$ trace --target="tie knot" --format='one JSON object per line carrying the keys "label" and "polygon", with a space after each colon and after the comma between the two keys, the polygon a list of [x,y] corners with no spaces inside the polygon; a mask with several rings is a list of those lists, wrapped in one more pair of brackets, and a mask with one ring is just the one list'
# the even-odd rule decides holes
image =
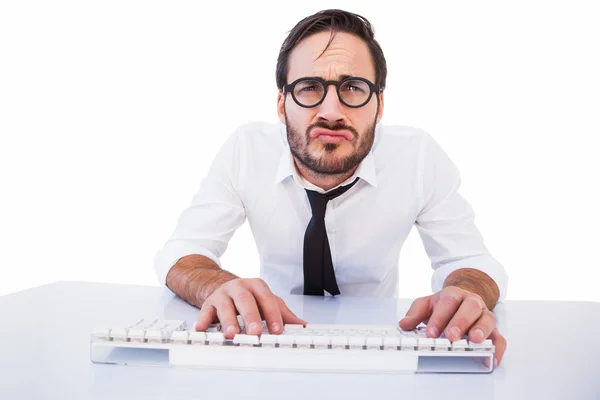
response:
{"label": "tie knot", "polygon": [[311,207],[312,211],[314,217],[324,218],[326,208],[328,201],[340,196],[356,184],[359,178],[356,178],[352,183],[345,186],[342,186],[336,189],[326,193],[318,193],[318,192],[306,189],[306,190]]}

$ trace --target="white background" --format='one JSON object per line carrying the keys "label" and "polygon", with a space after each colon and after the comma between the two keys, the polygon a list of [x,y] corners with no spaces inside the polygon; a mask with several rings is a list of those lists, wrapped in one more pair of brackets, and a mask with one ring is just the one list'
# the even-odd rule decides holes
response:
{"label": "white background", "polygon": [[[288,31],[301,19],[324,8],[343,8],[365,16],[373,24],[389,64],[383,124],[415,125],[432,133],[459,168],[464,182],[461,191],[476,210],[476,223],[493,255],[504,264],[510,276],[508,299],[600,300],[598,248],[600,166],[598,151],[600,98],[599,15],[591,2],[378,1],[224,2],[176,1],[18,1],[0,2],[0,295],[58,280],[77,280],[158,285],[152,263],[154,255],[171,234],[180,212],[188,205],[218,148],[239,124],[257,120],[276,121],[275,58]],[[400,296],[415,297],[429,294],[432,269],[414,229],[400,255]],[[258,275],[258,255],[247,223],[234,236],[222,260],[225,267],[245,278]]]}

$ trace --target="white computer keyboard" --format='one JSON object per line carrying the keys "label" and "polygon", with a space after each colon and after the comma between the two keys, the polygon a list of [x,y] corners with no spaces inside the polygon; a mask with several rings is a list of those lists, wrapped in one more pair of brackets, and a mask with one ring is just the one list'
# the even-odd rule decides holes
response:
{"label": "white computer keyboard", "polygon": [[217,323],[204,332],[197,332],[187,328],[185,321],[141,320],[129,326],[95,329],[91,336],[91,360],[96,363],[160,366],[180,366],[223,369],[241,369],[281,371],[388,373],[411,372],[438,373],[448,372],[459,373],[484,373],[493,371],[494,346],[489,339],[480,344],[469,341],[465,338],[452,342],[443,337],[434,339],[426,337],[424,325],[412,331],[404,331],[393,325],[343,325],[309,324],[305,327],[298,325],[285,325],[283,334],[269,334],[265,324],[261,336],[247,335],[240,318],[241,333],[230,340],[225,338]]}

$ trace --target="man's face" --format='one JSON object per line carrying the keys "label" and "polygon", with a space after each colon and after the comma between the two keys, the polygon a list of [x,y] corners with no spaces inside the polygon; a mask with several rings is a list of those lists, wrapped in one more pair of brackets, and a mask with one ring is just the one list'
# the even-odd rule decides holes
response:
{"label": "man's face", "polygon": [[[375,125],[380,121],[383,111],[383,94],[379,95],[381,103],[378,107],[377,98],[378,94],[374,93],[369,102],[361,108],[346,107],[338,98],[335,86],[331,85],[327,88],[326,97],[320,105],[312,108],[305,108],[298,105],[289,93],[284,96],[280,90],[278,98],[278,112],[280,119],[286,126],[288,140],[292,153],[296,159],[306,167],[321,175],[333,175],[346,173],[358,165],[369,152],[373,144]],[[371,55],[366,44],[362,39],[346,33],[337,33],[327,50],[317,59],[330,40],[330,32],[322,32],[303,39],[290,54],[287,84],[303,77],[320,77],[326,80],[340,81],[343,75],[365,78],[375,83],[375,71]],[[346,135],[348,139],[333,138],[325,133]]]}

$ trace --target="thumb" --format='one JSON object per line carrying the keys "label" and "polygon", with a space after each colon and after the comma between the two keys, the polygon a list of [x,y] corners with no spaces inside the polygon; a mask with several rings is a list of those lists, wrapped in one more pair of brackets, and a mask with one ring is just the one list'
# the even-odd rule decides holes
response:
{"label": "thumb", "polygon": [[401,329],[406,330],[412,330],[416,328],[420,323],[424,321],[430,317],[432,311],[430,305],[430,296],[425,296],[427,297],[422,297],[415,300],[407,312],[405,317],[399,321],[399,325]]}

